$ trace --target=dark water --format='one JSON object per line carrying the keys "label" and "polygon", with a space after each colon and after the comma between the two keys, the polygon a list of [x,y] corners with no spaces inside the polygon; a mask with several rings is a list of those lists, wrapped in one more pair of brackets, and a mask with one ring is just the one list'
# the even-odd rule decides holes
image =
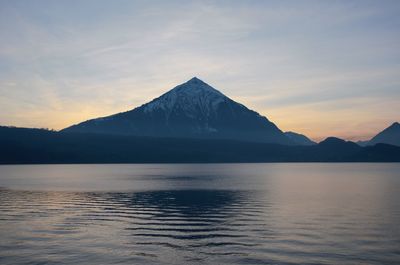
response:
{"label": "dark water", "polygon": [[206,165],[58,165],[0,166],[0,264],[278,264],[400,264],[400,164],[220,164]]}

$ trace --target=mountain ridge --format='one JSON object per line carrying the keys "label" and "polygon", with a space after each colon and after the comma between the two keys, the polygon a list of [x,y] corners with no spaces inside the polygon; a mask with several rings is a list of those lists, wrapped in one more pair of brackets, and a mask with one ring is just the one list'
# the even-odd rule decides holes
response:
{"label": "mountain ridge", "polygon": [[317,143],[313,141],[306,136],[302,134],[290,131],[288,131],[284,133],[286,136],[296,144],[301,145],[314,145]]}
{"label": "mountain ridge", "polygon": [[366,146],[378,144],[380,143],[393,145],[400,146],[400,124],[399,122],[395,122],[391,124],[391,125],[384,129],[369,140],[365,141],[360,141],[356,142],[361,146]]}

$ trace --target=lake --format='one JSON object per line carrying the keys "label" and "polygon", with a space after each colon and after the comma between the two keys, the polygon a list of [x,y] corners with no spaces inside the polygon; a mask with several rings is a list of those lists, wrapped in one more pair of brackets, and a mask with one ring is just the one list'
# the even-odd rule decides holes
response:
{"label": "lake", "polygon": [[400,163],[381,164],[377,163],[272,163],[268,164],[164,164],[62,165],[0,165],[0,264],[245,264],[400,264]]}

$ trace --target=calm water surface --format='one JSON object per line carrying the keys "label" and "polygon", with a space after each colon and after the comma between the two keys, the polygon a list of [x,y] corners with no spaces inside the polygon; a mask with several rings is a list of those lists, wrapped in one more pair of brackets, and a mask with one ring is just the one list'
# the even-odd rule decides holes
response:
{"label": "calm water surface", "polygon": [[0,166],[0,264],[253,264],[400,264],[400,164],[272,164],[114,165],[46,165]]}

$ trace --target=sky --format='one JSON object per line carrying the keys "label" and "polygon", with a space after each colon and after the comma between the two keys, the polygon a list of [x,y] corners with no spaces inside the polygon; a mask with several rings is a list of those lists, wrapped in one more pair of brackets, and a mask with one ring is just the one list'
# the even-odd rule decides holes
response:
{"label": "sky", "polygon": [[228,96],[265,116],[283,130],[302,133],[317,141],[333,136],[351,140],[366,140],[396,121],[400,121],[400,1],[347,1],[192,1],[72,0],[44,1],[0,0],[0,125],[47,128],[58,130],[85,120],[132,109],[143,104],[176,86],[196,76]]}

